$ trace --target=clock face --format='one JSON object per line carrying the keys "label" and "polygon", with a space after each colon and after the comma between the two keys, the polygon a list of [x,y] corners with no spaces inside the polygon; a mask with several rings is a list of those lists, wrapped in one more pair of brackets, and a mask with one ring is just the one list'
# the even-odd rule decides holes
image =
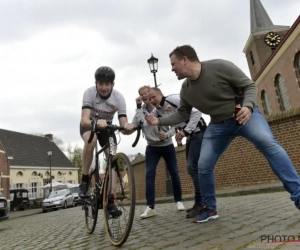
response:
{"label": "clock face", "polygon": [[272,47],[276,47],[278,44],[279,46],[279,44],[281,40],[280,36],[277,33],[273,32],[268,32],[270,33],[266,34],[265,38],[265,42],[268,46]]}

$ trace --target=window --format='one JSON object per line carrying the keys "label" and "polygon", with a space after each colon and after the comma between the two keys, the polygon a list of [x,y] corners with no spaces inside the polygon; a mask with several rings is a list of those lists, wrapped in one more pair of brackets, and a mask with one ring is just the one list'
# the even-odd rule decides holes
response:
{"label": "window", "polygon": [[33,171],[32,174],[32,176],[37,176],[38,175],[36,171]]}
{"label": "window", "polygon": [[47,177],[51,176],[50,175],[49,171],[46,171],[45,176]]}
{"label": "window", "polygon": [[23,175],[24,174],[20,171],[18,172],[17,173],[17,177],[22,177]]}
{"label": "window", "polygon": [[72,175],[72,172],[70,170],[69,175]]}
{"label": "window", "polygon": [[261,99],[263,110],[265,115],[271,115],[272,111],[271,110],[269,101],[268,96],[268,95],[264,89],[261,93]]}
{"label": "window", "polygon": [[60,171],[56,174],[59,176],[63,175],[62,174]]}
{"label": "window", "polygon": [[300,51],[298,51],[295,56],[294,63],[295,70],[297,81],[298,79],[299,88],[300,86]]}
{"label": "window", "polygon": [[281,111],[285,111],[290,109],[291,107],[289,101],[289,99],[286,92],[286,89],[283,77],[279,74],[277,74],[275,78],[275,87],[276,93],[280,107]]}
{"label": "window", "polygon": [[23,187],[23,183],[16,183],[16,188],[22,188]]}
{"label": "window", "polygon": [[29,197],[32,198],[37,198],[37,183],[31,183],[31,187],[29,189]]}
{"label": "window", "polygon": [[252,65],[256,64],[255,63],[252,51],[249,52],[250,58]]}

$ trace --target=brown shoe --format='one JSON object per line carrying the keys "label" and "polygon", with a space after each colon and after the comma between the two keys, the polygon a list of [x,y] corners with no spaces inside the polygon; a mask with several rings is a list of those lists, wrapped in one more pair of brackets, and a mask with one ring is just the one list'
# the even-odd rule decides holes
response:
{"label": "brown shoe", "polygon": [[189,213],[195,208],[196,204],[194,204],[193,207],[186,210],[186,213]]}
{"label": "brown shoe", "polygon": [[203,206],[201,205],[195,204],[189,213],[186,214],[186,218],[195,218],[198,214],[203,208]]}

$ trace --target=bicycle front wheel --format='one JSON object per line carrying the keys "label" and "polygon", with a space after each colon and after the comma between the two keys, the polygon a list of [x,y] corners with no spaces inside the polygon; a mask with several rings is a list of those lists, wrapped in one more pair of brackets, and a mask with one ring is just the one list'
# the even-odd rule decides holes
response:
{"label": "bicycle front wheel", "polygon": [[[130,233],[132,226],[134,218],[135,208],[135,182],[132,165],[131,165],[130,161],[126,155],[122,153],[117,153],[113,158],[111,162],[111,177],[108,171],[105,178],[103,194],[103,209],[105,228],[107,234],[111,242],[115,246],[119,246],[123,245],[126,241]],[[111,183],[111,186],[108,184]]]}
{"label": "bicycle front wheel", "polygon": [[94,231],[96,226],[98,214],[98,199],[99,195],[96,188],[94,175],[93,174],[91,180],[90,178],[89,191],[89,196],[83,202],[83,207],[85,219],[85,223],[86,229],[89,234],[92,234]]}

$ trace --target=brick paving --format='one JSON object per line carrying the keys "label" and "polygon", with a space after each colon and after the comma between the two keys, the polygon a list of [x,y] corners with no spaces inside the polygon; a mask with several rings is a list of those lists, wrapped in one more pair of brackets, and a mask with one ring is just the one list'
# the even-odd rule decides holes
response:
{"label": "brick paving", "polygon": [[[299,212],[290,200],[288,192],[278,192],[261,194],[218,198],[218,212],[220,217],[216,220],[200,224],[191,223],[191,219],[185,219],[185,212],[177,212],[174,203],[157,204],[156,208],[158,215],[147,220],[140,220],[139,216],[145,207],[139,204],[136,208],[136,214],[132,231],[126,243],[119,249],[137,249],[141,250],[164,249],[204,249],[217,250],[222,249],[226,250],[257,249],[300,249],[300,242],[288,243],[268,243],[266,239],[262,241],[264,235],[269,235],[269,240],[276,236],[278,240],[285,235],[298,240],[300,216]],[[85,233],[83,212],[80,207],[72,208],[45,213],[31,214],[27,216],[18,218],[14,217],[0,223],[0,234],[1,238],[0,249],[6,250],[17,249],[27,250],[36,249],[80,250],[87,249],[117,249],[110,244],[106,236],[103,223],[99,220],[95,231],[92,235]],[[187,208],[193,205],[192,201],[183,202]],[[100,210],[100,219],[102,218],[102,211]]]}

